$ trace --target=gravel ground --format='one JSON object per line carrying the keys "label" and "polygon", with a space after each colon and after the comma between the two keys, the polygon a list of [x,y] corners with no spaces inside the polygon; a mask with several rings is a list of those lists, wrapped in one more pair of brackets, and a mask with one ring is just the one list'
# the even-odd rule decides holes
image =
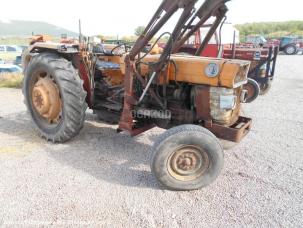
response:
{"label": "gravel ground", "polygon": [[303,122],[302,118],[303,96],[303,56],[279,56],[277,77],[272,90],[268,95],[259,98],[255,103],[243,107],[245,115],[254,118],[254,126],[252,131],[240,145],[226,152],[224,169],[222,174],[214,184],[202,190],[190,192],[175,192],[164,190],[158,185],[149,168],[150,147],[162,130],[154,129],[141,136],[131,139],[125,135],[115,134],[115,127],[99,123],[92,114],[88,113],[86,124],[81,134],[72,141],[63,145],[54,145],[46,142],[38,137],[26,112],[22,100],[21,90],[0,89],[0,222],[6,226],[32,225],[93,226],[160,227],[300,227],[303,223]]}

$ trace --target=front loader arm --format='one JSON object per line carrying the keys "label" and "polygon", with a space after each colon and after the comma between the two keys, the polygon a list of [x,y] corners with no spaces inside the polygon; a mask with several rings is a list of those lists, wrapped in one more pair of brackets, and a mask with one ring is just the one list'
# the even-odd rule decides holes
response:
{"label": "front loader arm", "polygon": [[183,7],[186,8],[190,8],[191,11],[197,1],[198,0],[163,0],[163,1],[152,18],[149,23],[146,27],[145,30],[137,40],[135,44],[132,49],[131,53],[129,55],[131,60],[134,60],[135,56],[139,54],[143,49],[151,40],[156,34],[166,23],[179,9]]}
{"label": "front loader arm", "polygon": [[[178,39],[173,48],[173,53],[177,52],[181,47],[194,33],[200,29],[202,25],[206,23],[208,19],[212,17],[216,17],[216,22],[215,22],[213,27],[218,27],[221,21],[222,21],[228,10],[225,4],[226,3],[231,0],[206,0],[195,14],[191,19],[184,27]],[[212,34],[209,34],[210,37],[207,42],[207,37],[204,42],[207,44],[209,40],[216,30],[211,28],[210,30]],[[195,24],[193,22],[197,21]]]}
{"label": "front loader arm", "polygon": [[[157,101],[164,111],[166,108],[166,101],[159,97],[151,87],[150,89],[151,82],[157,79],[162,71],[168,63],[170,59],[170,55],[178,50],[187,40],[194,33],[212,16],[217,16],[223,13],[225,14],[227,10],[225,3],[230,0],[205,0],[196,12],[195,7],[198,1],[198,0],[163,0],[163,1],[150,21],[142,35],[138,38],[129,55],[125,59],[125,76],[124,80],[125,84],[125,93],[123,110],[119,126],[119,129],[128,131],[132,135],[136,135],[142,132],[135,126],[133,114],[134,108],[135,106],[140,104],[140,102],[147,92]],[[136,68],[138,63],[136,59],[145,47],[173,15],[182,8],[182,13],[174,29],[170,35],[170,37],[158,61],[154,64],[150,73],[150,78],[148,82],[139,74]],[[134,90],[134,79],[137,78],[145,89],[139,100],[135,95]],[[142,128],[142,131],[147,130]]]}

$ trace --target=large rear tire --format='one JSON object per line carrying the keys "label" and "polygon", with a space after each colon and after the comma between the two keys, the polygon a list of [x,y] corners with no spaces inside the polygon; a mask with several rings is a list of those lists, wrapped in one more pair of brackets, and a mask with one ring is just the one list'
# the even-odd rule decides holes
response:
{"label": "large rear tire", "polygon": [[209,131],[199,126],[191,125],[182,125],[168,130],[157,139],[154,145],[151,163],[151,169],[158,181],[167,189],[184,191],[200,189],[209,185],[218,177],[222,169],[224,162],[224,158],[223,149],[218,139]]}
{"label": "large rear tire", "polygon": [[69,61],[53,53],[42,53],[33,57],[30,61],[26,69],[23,85],[23,94],[25,98],[25,103],[34,123],[42,138],[55,143],[61,143],[69,140],[78,135],[83,126],[85,118],[85,113],[87,106],[85,99],[87,94],[83,88],[83,82],[80,78],[77,71]]}

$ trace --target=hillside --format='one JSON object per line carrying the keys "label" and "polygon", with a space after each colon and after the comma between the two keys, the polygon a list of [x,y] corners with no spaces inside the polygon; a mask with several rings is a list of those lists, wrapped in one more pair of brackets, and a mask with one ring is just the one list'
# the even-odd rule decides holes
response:
{"label": "hillside", "polygon": [[38,34],[47,34],[55,37],[59,37],[62,34],[66,34],[69,36],[74,37],[78,36],[77,33],[70,31],[65,29],[48,23],[35,21],[23,21],[17,20],[5,21],[1,21],[0,19],[0,36],[5,37],[9,36],[18,37],[30,36],[33,34],[31,33]]}
{"label": "hillside", "polygon": [[251,23],[236,25],[236,27],[240,30],[241,36],[254,35],[263,35],[267,37],[273,37],[271,38],[287,35],[294,35],[303,36],[303,21],[288,21],[284,22],[269,22]]}

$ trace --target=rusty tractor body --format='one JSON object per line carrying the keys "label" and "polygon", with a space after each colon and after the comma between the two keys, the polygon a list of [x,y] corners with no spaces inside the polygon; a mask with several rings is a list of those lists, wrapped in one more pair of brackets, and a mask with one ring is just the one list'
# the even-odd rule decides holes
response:
{"label": "rusty tractor body", "polygon": [[[227,11],[226,0],[207,0],[194,11],[197,0],[164,0],[143,33],[129,52],[121,45],[109,51],[101,46],[95,49],[91,43],[84,43],[80,40],[79,44],[39,42],[34,43],[23,53],[23,63],[25,75],[23,91],[28,109],[37,128],[43,138],[53,142],[65,142],[78,134],[83,125],[87,105],[101,120],[118,125],[118,132],[125,131],[134,137],[156,126],[167,130],[155,143],[152,154],[151,168],[159,182],[167,188],[174,190],[191,190],[207,186],[217,178],[223,166],[223,148],[218,139],[239,143],[247,134],[251,127],[252,119],[240,116],[241,102],[245,101],[246,91],[242,88],[247,82],[247,76],[250,65],[248,61],[211,58],[196,56],[185,56],[174,54],[195,31],[213,15],[220,19]],[[143,50],[171,16],[180,10],[182,13],[172,33],[163,33],[170,37],[161,54],[154,55],[142,54]]]}

